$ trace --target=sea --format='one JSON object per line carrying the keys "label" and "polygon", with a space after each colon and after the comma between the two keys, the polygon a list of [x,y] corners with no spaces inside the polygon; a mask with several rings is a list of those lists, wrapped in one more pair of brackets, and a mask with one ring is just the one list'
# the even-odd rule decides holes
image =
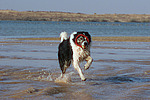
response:
{"label": "sea", "polygon": [[8,38],[27,37],[59,37],[60,32],[65,31],[70,34],[75,31],[86,31],[90,33],[91,35],[96,37],[99,36],[150,36],[150,23],[133,23],[123,22],[125,23],[117,22],[62,22],[44,21],[0,21],[0,38]]}
{"label": "sea", "polygon": [[39,21],[0,21],[0,100],[150,100],[150,42],[134,41],[92,41],[91,50],[90,50],[92,59],[93,57],[93,62],[89,69],[85,71],[84,66],[86,61],[81,63],[80,67],[84,74],[86,81],[81,81],[78,73],[72,65],[67,69],[65,74],[63,78],[60,78],[61,74],[61,70],[59,66],[58,56],[58,47],[61,40],[50,40],[53,38],[48,38],[48,40],[42,37],[59,37],[60,32],[65,31],[69,34],[75,31],[86,31],[90,33],[92,37],[113,37],[120,36],[141,37],[145,37],[150,36],[150,23],[131,23],[109,22],[61,22]]}

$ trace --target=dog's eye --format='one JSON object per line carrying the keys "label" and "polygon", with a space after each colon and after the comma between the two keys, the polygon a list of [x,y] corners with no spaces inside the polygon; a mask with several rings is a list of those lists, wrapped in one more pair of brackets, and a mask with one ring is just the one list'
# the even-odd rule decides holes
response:
{"label": "dog's eye", "polygon": [[82,37],[82,41],[86,41],[86,38],[84,37]]}
{"label": "dog's eye", "polygon": [[78,39],[83,40],[84,39],[81,35]]}

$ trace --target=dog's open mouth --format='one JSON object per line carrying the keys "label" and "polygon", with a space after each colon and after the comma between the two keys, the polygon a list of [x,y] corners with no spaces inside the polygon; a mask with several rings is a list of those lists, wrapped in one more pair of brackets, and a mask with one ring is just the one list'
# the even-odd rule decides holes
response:
{"label": "dog's open mouth", "polygon": [[85,49],[86,49],[86,46],[82,45],[82,48]]}
{"label": "dog's open mouth", "polygon": [[88,42],[85,41],[81,44],[83,49],[86,49],[88,46]]}

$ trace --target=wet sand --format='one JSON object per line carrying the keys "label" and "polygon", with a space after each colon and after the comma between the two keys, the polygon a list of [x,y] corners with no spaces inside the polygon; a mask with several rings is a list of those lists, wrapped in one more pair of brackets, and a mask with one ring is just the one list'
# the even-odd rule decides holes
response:
{"label": "wet sand", "polygon": [[[121,36],[123,37],[92,37],[92,40],[95,41],[117,41],[120,42],[118,41],[122,42],[120,41],[134,42],[150,42],[150,37],[132,37],[124,36],[126,37]],[[58,40],[58,41],[61,39],[57,38],[20,38],[17,40]]]}
{"label": "wet sand", "polygon": [[[0,99],[43,99],[47,100],[52,99],[78,99],[93,100],[97,99],[128,100],[126,99],[146,100],[150,99],[150,67],[150,37],[92,37],[93,41],[91,51],[91,56],[93,57],[94,61],[91,67],[87,70],[83,71],[87,80],[84,82],[81,81],[79,76],[72,66],[68,68],[66,73],[67,79],[62,83],[54,82],[60,75],[60,70],[57,58],[57,50],[59,42],[59,38],[31,38],[9,39],[1,39],[0,42]],[[85,63],[82,63],[81,66],[82,70]]]}

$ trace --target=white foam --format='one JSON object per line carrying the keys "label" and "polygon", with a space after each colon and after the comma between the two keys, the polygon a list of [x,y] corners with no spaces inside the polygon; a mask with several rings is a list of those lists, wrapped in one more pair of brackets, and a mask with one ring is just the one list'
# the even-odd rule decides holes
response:
{"label": "white foam", "polygon": [[50,73],[47,77],[48,82],[49,81],[53,81],[52,76]]}
{"label": "white foam", "polygon": [[74,72],[69,72],[71,73],[67,73],[62,76],[64,77],[61,76],[55,79],[55,82],[60,83],[70,83],[71,81],[71,77]]}

